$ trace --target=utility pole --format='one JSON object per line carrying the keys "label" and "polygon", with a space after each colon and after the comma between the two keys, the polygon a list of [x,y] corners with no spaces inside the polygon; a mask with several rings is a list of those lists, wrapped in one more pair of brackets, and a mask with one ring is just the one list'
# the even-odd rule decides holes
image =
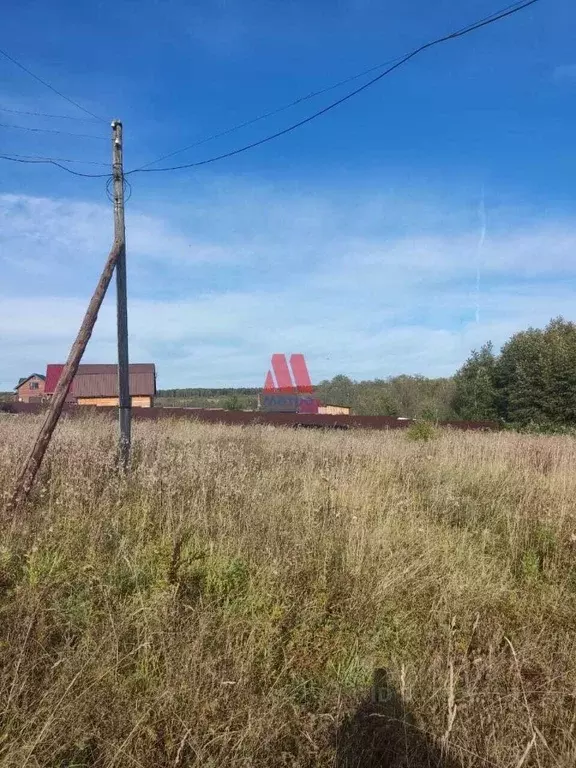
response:
{"label": "utility pole", "polygon": [[65,366],[50,402],[49,408],[42,426],[18,477],[15,488],[6,508],[7,515],[14,515],[24,506],[29,496],[35,478],[65,403],[66,397],[94,328],[100,308],[118,261],[122,246],[115,241],[109,255],[75,340],[72,346]]}
{"label": "utility pole", "polygon": [[25,504],[64,406],[66,397],[94,328],[102,302],[115,270],[117,277],[117,324],[118,328],[120,455],[122,466],[127,468],[130,452],[131,403],[129,389],[126,271],[126,254],[124,208],[124,187],[122,145],[122,124],[115,120],[112,124],[113,136],[114,227],[115,233],[113,245],[61,375],[51,399],[42,427],[17,479],[13,493],[5,509],[7,516],[15,515]]}
{"label": "utility pole", "polygon": [[122,123],[115,119],[112,123],[114,221],[114,235],[121,248],[116,267],[117,303],[118,384],[119,400],[119,457],[123,469],[127,469],[130,457],[131,435],[131,401],[129,379],[128,318],[127,305],[126,248],[125,225]]}

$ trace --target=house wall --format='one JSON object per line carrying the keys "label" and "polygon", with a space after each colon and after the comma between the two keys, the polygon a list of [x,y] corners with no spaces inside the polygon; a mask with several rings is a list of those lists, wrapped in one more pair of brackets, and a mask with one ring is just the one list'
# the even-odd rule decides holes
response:
{"label": "house wall", "polygon": [[38,402],[43,397],[45,381],[38,377],[33,377],[17,388],[17,400],[20,402]]}
{"label": "house wall", "polygon": [[[116,407],[119,405],[119,401],[117,397],[96,397],[92,398],[88,397],[80,397],[76,400],[78,405],[87,405],[103,407]],[[147,408],[152,407],[153,404],[151,396],[133,396],[131,399],[132,407],[140,407]]]}
{"label": "house wall", "polygon": [[327,405],[319,406],[318,413],[322,414],[335,415],[349,415],[351,410],[350,407],[345,406]]}

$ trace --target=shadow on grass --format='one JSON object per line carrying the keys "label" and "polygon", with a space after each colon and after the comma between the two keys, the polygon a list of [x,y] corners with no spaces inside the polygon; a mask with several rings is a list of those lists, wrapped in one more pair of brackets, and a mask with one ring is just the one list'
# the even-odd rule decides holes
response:
{"label": "shadow on grass", "polygon": [[373,690],[370,697],[362,703],[355,713],[346,718],[338,731],[336,745],[336,768],[462,768],[460,762],[442,750],[438,743],[417,727],[414,719],[407,710],[401,697],[390,683],[384,669],[378,669],[374,674]]}

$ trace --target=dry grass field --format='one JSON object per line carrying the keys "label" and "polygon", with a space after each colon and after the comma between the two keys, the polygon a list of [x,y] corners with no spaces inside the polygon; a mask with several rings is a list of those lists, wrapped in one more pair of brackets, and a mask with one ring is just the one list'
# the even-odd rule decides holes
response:
{"label": "dry grass field", "polygon": [[[124,481],[114,473],[115,425],[102,418],[62,423],[47,459],[28,515],[0,531],[0,764],[2,768],[239,767],[265,766],[449,768],[538,766],[573,768],[576,760],[576,443],[572,438],[447,432],[430,442],[411,442],[403,432],[333,433],[198,425],[192,422],[135,423],[134,472]],[[4,416],[0,418],[0,487],[5,495],[40,423],[34,417]]]}

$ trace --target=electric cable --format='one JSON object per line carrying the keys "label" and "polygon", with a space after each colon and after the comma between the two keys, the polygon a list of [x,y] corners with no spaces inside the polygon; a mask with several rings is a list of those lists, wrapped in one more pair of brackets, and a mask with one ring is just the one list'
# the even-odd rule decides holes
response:
{"label": "electric cable", "polygon": [[[13,158],[19,158],[31,160],[36,160],[51,161],[73,163],[93,165],[105,167],[109,168],[109,163],[96,161],[73,159],[56,157],[52,157],[32,155],[25,155],[13,153],[10,153]],[[3,154],[1,150],[0,154]]]}
{"label": "electric cable", "polygon": [[92,118],[91,119],[67,115],[59,115],[34,111],[19,110],[0,106],[0,112],[4,112],[12,114],[58,119],[63,119],[76,121],[89,123],[100,122],[99,120]]}
{"label": "electric cable", "polygon": [[[289,104],[222,132],[206,138],[189,147],[171,153],[125,173],[123,181],[126,185],[126,176],[136,173],[166,172],[202,166],[243,153],[289,133],[323,115],[370,87],[395,70],[422,52],[432,47],[463,36],[521,11],[535,4],[538,0],[520,0],[476,21],[469,25],[449,34],[425,43],[402,57],[393,60],[385,70],[367,82],[316,112],[283,129],[254,142],[215,156],[200,161],[162,168],[151,168],[147,166],[190,148],[227,134],[289,108],[301,102],[331,90],[387,65],[377,66],[301,98]],[[88,174],[73,170],[61,164],[54,158],[25,158],[24,156],[0,154],[0,159],[21,163],[42,164],[52,164],[73,175],[89,178],[110,178],[110,174]],[[0,49],[0,54],[5,56],[55,92],[96,119],[101,119],[62,94],[21,65]],[[0,127],[19,128],[24,130],[50,132],[81,137],[103,139],[105,138],[90,135],[70,134],[50,129],[30,128],[0,124]]]}
{"label": "electric cable", "polygon": [[109,173],[99,174],[89,174],[73,170],[65,166],[53,159],[24,159],[20,157],[0,154],[0,159],[25,164],[51,164],[73,175],[88,178],[107,178],[111,175]]}
{"label": "electric cable", "polygon": [[85,113],[97,120],[103,122],[109,122],[98,116],[58,90],[49,83],[37,75],[14,58],[5,51],[0,48],[0,54],[10,61],[47,88]]}
{"label": "electric cable", "polygon": [[[335,108],[374,84],[422,52],[434,46],[465,35],[516,13],[534,4],[540,0],[526,0],[511,4],[498,11],[454,32],[426,43],[403,56],[393,60],[392,64],[383,72],[341,98],[309,116],[285,128],[259,140],[222,154],[200,161],[163,168],[149,168],[154,163],[190,148],[227,134],[290,107],[308,98],[336,87],[345,81],[291,103],[291,104],[215,135],[206,138],[196,144],[171,153],[130,171],[125,174],[163,172],[171,171],[201,166],[234,156],[262,145],[293,131]],[[367,73],[367,71],[349,79],[355,79]]]}
{"label": "electric cable", "polygon": [[16,129],[31,132],[58,134],[64,135],[69,137],[84,138],[97,139],[95,140],[107,141],[106,137],[91,135],[93,134],[79,134],[53,129],[42,128],[23,126],[12,124],[6,124],[0,123],[0,128]]}

